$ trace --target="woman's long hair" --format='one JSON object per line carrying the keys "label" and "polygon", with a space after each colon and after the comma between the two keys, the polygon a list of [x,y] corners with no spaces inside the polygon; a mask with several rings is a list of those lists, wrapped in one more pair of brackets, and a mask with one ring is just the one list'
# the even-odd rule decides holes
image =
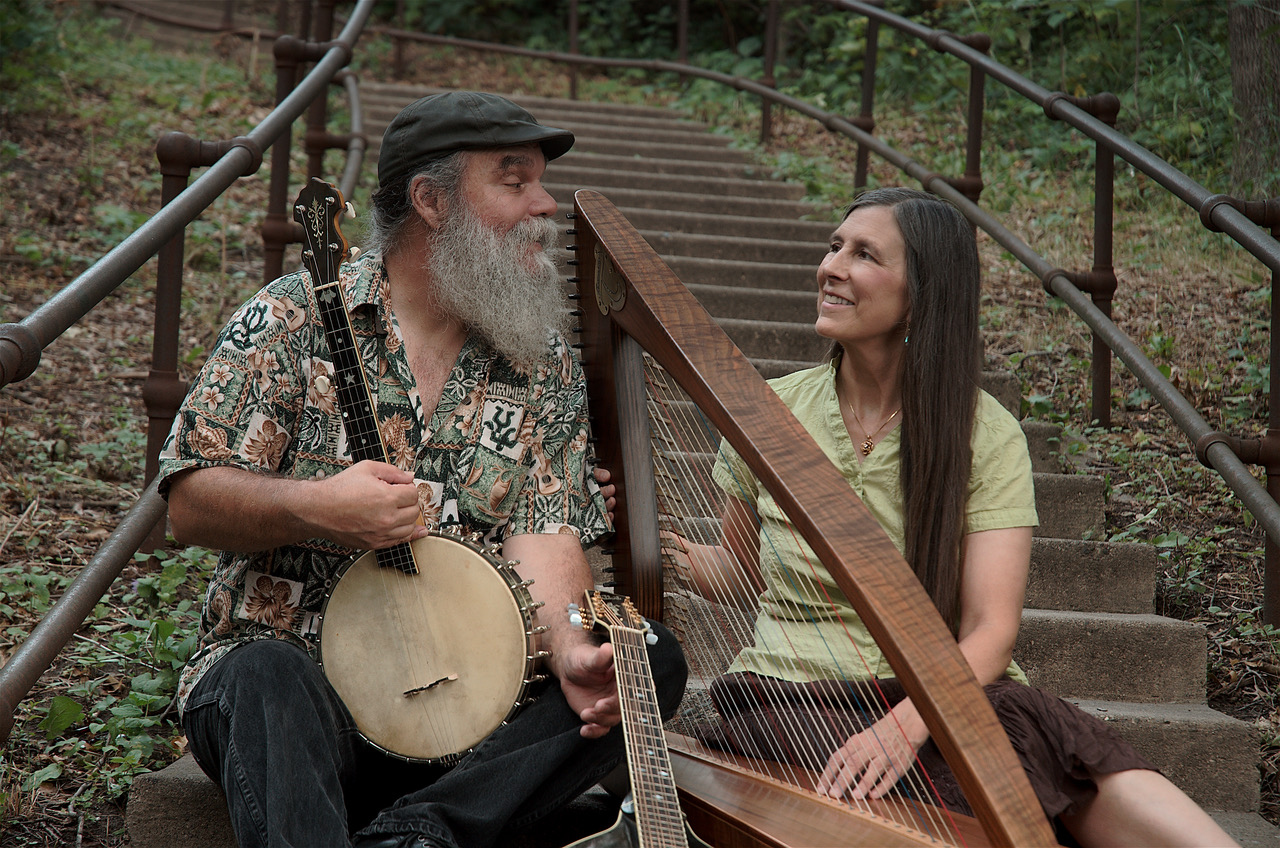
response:
{"label": "woman's long hair", "polygon": [[905,557],[953,633],[958,634],[961,551],[972,456],[971,440],[982,366],[982,345],[979,328],[980,268],[973,228],[954,206],[928,193],[902,188],[886,188],[864,192],[846,209],[845,218],[856,209],[879,206],[891,207],[905,243],[909,320],[901,380],[902,412],[900,478],[904,501]]}

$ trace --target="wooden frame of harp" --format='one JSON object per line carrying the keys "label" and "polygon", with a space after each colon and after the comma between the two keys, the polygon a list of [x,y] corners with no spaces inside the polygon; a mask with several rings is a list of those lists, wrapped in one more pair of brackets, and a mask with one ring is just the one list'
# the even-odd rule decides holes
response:
{"label": "wooden frame of harp", "polygon": [[944,833],[916,830],[910,822],[879,815],[880,806],[854,809],[772,774],[768,763],[734,763],[731,757],[705,757],[699,743],[669,733],[681,801],[693,831],[716,846],[983,844],[1021,846],[1057,844],[1012,747],[952,636],[907,564],[820,448],[688,290],[610,202],[596,192],[577,191],[573,226],[577,286],[581,302],[581,344],[600,464],[610,470],[619,489],[613,557],[616,591],[630,596],[644,615],[663,620],[666,602],[644,368],[655,361],[765,485],[857,611],[922,716],[974,810],[976,820],[965,817]]}

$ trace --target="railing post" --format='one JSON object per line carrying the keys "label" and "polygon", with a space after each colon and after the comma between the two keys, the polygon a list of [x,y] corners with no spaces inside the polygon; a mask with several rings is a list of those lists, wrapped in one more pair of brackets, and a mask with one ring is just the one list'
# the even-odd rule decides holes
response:
{"label": "railing post", "polygon": [[[1266,475],[1266,488],[1269,495],[1280,503],[1280,382],[1273,374],[1270,381],[1268,428],[1262,440],[1261,458]],[[1262,618],[1264,624],[1280,627],[1280,540],[1267,533],[1264,551],[1264,584]],[[1274,296],[1278,274],[1273,271],[1271,280],[1271,299],[1269,363],[1273,364],[1280,360],[1280,341],[1276,333],[1280,309]],[[1280,238],[1280,219],[1271,223],[1271,236]],[[1280,197],[1272,201],[1276,211],[1280,214]]]}
{"label": "railing post", "polygon": [[[332,139],[327,132],[327,107],[328,99],[327,95],[314,99],[307,112],[307,127],[304,139],[304,145],[308,158],[308,176],[319,177],[323,179],[325,175],[323,161],[325,151],[331,148]],[[318,0],[317,15],[315,22],[315,32],[313,41],[323,45],[331,40],[335,0]]]}
{"label": "railing post", "polygon": [[[1087,272],[1065,272],[1069,280],[1080,290],[1088,293],[1095,306],[1110,319],[1112,311],[1112,302],[1118,283],[1113,264],[1114,170],[1114,152],[1100,141],[1096,144],[1095,155],[1094,255],[1093,268]],[[1111,426],[1111,394],[1112,350],[1103,338],[1095,332],[1092,336],[1090,420],[1103,427]],[[1044,106],[1046,115],[1054,120],[1053,103],[1061,98],[1112,127],[1116,124],[1120,103],[1116,95],[1106,92],[1086,98],[1078,98],[1058,92],[1051,96]]]}
{"label": "railing post", "polygon": [[[688,35],[689,13],[689,0],[679,0],[678,7],[677,30],[677,53],[678,61],[682,64],[688,64]],[[687,78],[682,74],[680,78],[681,84]]]}
{"label": "railing post", "polygon": [[[406,40],[393,34],[392,38],[393,50],[393,73],[396,79],[404,79],[406,66],[405,55]],[[405,30],[405,0],[397,0],[395,18],[397,29]]]}
{"label": "railing post", "polygon": [[[268,211],[261,228],[264,244],[264,263],[263,280],[264,284],[281,276],[283,271],[283,255],[285,246],[293,240],[293,221],[285,212],[289,187],[290,151],[292,140],[292,127],[285,129],[272,146],[268,204]],[[276,106],[285,100],[296,85],[296,77],[306,43],[293,36],[284,35],[276,40],[273,49],[276,61]]]}
{"label": "railing post", "polygon": [[[762,84],[770,88],[776,88],[776,79],[774,73],[778,36],[778,0],[769,0],[766,19],[764,46],[764,62]],[[772,101],[762,95],[761,112],[760,143],[763,145],[768,143],[771,137]]]}
{"label": "railing post", "polygon": [[[861,80],[860,105],[859,115],[849,120],[855,127],[868,134],[873,133],[875,126],[873,111],[878,51],[879,20],[868,18],[865,38],[864,59]],[[869,167],[869,157],[870,149],[859,141],[857,145],[854,184],[855,193],[866,187]],[[882,6],[884,0],[873,0],[873,5]]]}
{"label": "railing post", "polygon": [[[571,0],[569,12],[569,53],[575,56],[579,55],[579,0]],[[570,63],[569,74],[569,99],[577,101],[578,91],[578,63]]]}
{"label": "railing post", "polygon": [[[948,181],[972,203],[978,203],[984,185],[981,173],[981,153],[983,136],[985,101],[985,72],[979,65],[970,65],[966,147],[966,162],[964,176]],[[989,53],[992,41],[988,34],[976,33],[960,38],[966,45],[985,54]]]}
{"label": "railing post", "polygon": [[[1113,246],[1114,198],[1114,153],[1101,142],[1097,142],[1095,154],[1094,263],[1092,268],[1096,283],[1090,292],[1095,304],[1110,318],[1113,298],[1118,282],[1114,268]],[[1112,363],[1111,348],[1095,332],[1092,339],[1092,415],[1101,427],[1109,427],[1111,422],[1111,403],[1110,394]],[[1119,99],[1111,93],[1103,93],[1091,99],[1092,113],[1112,128],[1116,125],[1120,104]]]}
{"label": "railing post", "polygon": [[[177,412],[188,390],[187,383],[177,374],[182,287],[183,283],[185,230],[181,230],[161,247],[157,255],[157,269],[152,363],[142,394],[148,418],[148,428],[145,465],[145,482],[149,484],[158,473],[158,456]],[[243,140],[216,142],[200,141],[180,132],[172,132],[161,138],[155,149],[162,176],[162,206],[167,206],[187,188],[192,168],[213,165],[234,147],[243,145]],[[143,549],[149,552],[164,543],[164,525],[161,521],[150,532]],[[249,174],[257,170],[255,163]]]}

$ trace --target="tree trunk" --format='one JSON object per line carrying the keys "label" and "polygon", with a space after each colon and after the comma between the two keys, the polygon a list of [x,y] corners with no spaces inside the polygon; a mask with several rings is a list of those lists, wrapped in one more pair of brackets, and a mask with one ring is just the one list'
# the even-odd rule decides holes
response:
{"label": "tree trunk", "polygon": [[1243,197],[1256,198],[1280,195],[1280,0],[1256,0],[1249,2],[1234,0],[1229,10],[1228,28],[1233,100],[1236,112],[1235,143],[1232,172],[1233,191]]}

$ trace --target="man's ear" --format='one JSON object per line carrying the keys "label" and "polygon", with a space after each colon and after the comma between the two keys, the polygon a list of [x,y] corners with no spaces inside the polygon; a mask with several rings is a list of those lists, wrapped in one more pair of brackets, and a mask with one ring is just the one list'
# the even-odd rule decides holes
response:
{"label": "man's ear", "polygon": [[413,182],[410,189],[410,197],[416,211],[426,225],[431,230],[437,230],[447,215],[447,198],[430,179],[419,175]]}

